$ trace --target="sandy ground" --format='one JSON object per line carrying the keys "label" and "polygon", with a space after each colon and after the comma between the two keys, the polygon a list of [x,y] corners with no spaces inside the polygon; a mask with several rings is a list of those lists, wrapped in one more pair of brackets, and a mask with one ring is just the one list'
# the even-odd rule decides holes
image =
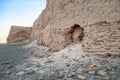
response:
{"label": "sandy ground", "polygon": [[[120,58],[118,57],[115,58],[111,57],[98,56],[92,55],[83,51],[82,52],[81,44],[79,43],[75,43],[70,45],[64,49],[58,52],[53,52],[49,50],[49,48],[42,46],[37,46],[35,41],[31,43],[25,44],[18,44],[4,45],[0,45],[0,63],[1,61],[0,70],[1,70],[0,75],[1,80],[120,80]],[[12,66],[12,67],[10,66],[11,64]]]}

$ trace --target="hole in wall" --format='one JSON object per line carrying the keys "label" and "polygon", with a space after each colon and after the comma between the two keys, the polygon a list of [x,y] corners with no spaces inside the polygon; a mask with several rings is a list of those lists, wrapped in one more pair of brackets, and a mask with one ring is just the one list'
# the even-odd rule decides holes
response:
{"label": "hole in wall", "polygon": [[84,36],[84,28],[82,28],[79,24],[75,24],[71,27],[71,31],[70,29],[69,33],[71,36],[70,35],[72,42],[78,42],[82,41],[82,40]]}
{"label": "hole in wall", "polygon": [[110,53],[106,53],[107,57],[111,57],[113,55]]}
{"label": "hole in wall", "polygon": [[85,45],[82,45],[82,47],[85,47]]}

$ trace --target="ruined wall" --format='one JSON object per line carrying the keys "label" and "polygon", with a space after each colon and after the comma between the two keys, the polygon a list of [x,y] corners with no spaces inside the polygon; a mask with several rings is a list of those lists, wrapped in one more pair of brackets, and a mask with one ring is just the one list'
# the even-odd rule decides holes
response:
{"label": "ruined wall", "polygon": [[[120,0],[47,0],[47,4],[46,8],[34,23],[33,26],[33,28],[31,36],[31,40],[37,40],[38,44],[41,45],[45,45],[49,47],[53,50],[60,50],[64,48],[70,44],[74,42],[76,42],[76,40],[72,38],[83,36],[82,37],[82,41],[77,38],[75,39],[78,39],[77,42],[79,41],[84,45],[83,48],[86,51],[93,51],[104,52],[103,54],[107,52],[111,52],[112,50],[113,49],[108,49],[108,51],[105,50],[106,46],[108,47],[112,47],[107,45],[109,45],[114,44],[115,48],[114,51],[120,52],[119,51],[117,43],[118,45],[119,43],[119,37],[118,39],[119,34],[117,29],[116,26],[119,27],[120,25],[118,22],[120,21]],[[96,36],[99,35],[104,34],[105,37],[106,35],[106,38],[114,38],[112,37],[108,37],[108,36],[112,34],[113,32],[116,33],[116,38],[115,42],[109,41],[107,41],[104,37],[100,38],[104,41],[105,41],[105,44],[97,45],[95,44],[99,44],[99,36]],[[75,29],[75,32],[72,27],[76,24],[80,26],[78,29],[82,28],[84,30],[83,33],[84,34],[78,33],[82,30],[79,30]],[[111,27],[110,30],[113,31],[108,33],[109,29],[109,28],[106,27]],[[99,31],[100,30],[105,30],[105,31],[98,33]],[[100,22],[108,22],[105,24]],[[109,23],[111,25],[106,25]],[[104,27],[104,29],[102,28],[100,27]],[[94,27],[94,30],[90,30],[93,29]],[[90,39],[87,38],[90,37]],[[95,41],[96,39],[96,43]],[[99,48],[96,48],[97,47]]]}
{"label": "ruined wall", "polygon": [[54,19],[59,12],[60,11],[59,8],[59,4],[60,6],[59,2],[62,0],[55,1],[53,0],[47,0],[46,10],[45,8],[43,11],[34,22],[33,25],[34,26],[32,31],[31,34],[32,32],[31,36],[31,40],[39,40],[40,39],[39,35],[42,30]]}
{"label": "ruined wall", "polygon": [[12,26],[8,36],[7,39],[7,43],[12,43],[24,41],[30,39],[30,35],[32,30],[32,27],[26,27],[16,26]]}
{"label": "ruined wall", "polygon": [[84,47],[82,48],[86,51],[88,51],[94,53],[102,53],[100,54],[105,53],[116,54],[120,54],[120,21],[110,22],[102,21],[104,22],[98,22],[90,25],[85,28],[85,34],[83,44]]}

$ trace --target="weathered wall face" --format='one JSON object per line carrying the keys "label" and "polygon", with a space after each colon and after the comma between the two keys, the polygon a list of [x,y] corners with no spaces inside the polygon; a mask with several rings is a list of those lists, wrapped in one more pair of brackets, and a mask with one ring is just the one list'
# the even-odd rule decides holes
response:
{"label": "weathered wall face", "polygon": [[83,49],[86,51],[88,51],[94,53],[107,53],[116,54],[120,54],[120,21],[113,22],[109,22],[103,21],[105,22],[101,22],[95,23],[90,25],[85,28],[85,34],[83,44],[84,45]]}
{"label": "weathered wall face", "polygon": [[56,1],[52,0],[47,0],[47,5],[45,10],[43,10],[43,11],[35,21],[33,25],[34,27],[32,31],[31,38],[31,40],[39,40],[39,35],[42,30],[54,19],[59,12],[60,10],[59,11],[59,6],[60,4],[59,3],[61,0]]}
{"label": "weathered wall face", "polygon": [[7,39],[7,43],[12,43],[26,41],[24,40],[30,39],[30,35],[32,30],[32,27],[26,27],[16,26],[12,26],[9,34]]}
{"label": "weathered wall face", "polygon": [[[112,34],[114,31],[110,33],[106,33],[109,29],[107,27],[111,27],[110,30],[113,30],[116,29],[115,33],[116,31],[117,33],[117,28],[113,25],[118,25],[118,28],[120,24],[116,23],[120,21],[120,0],[47,0],[47,6],[46,8],[34,23],[32,32],[31,36],[31,40],[37,40],[39,45],[44,45],[48,46],[53,50],[60,50],[64,48],[70,44],[74,42],[78,42],[79,40],[76,41],[76,40],[72,38],[80,39],[76,37],[80,37],[82,36],[82,41],[80,40],[84,46],[83,49],[86,51],[92,51],[90,50],[97,51],[102,51],[100,50],[104,48],[103,52],[106,52],[105,48],[107,45],[105,47],[105,44],[97,45],[94,42],[94,36],[95,38],[95,39],[99,39],[99,36],[94,35],[96,34],[98,35],[105,34],[106,38],[110,38],[108,36]],[[76,25],[75,24],[79,25],[81,27],[77,29],[83,28],[83,34],[82,34],[78,32],[82,30],[76,30],[78,29],[73,30],[72,26]],[[118,35],[115,37],[117,38],[115,42],[110,42],[111,44],[119,44],[119,37],[118,39],[119,34],[118,33],[115,35]],[[110,24],[111,25],[104,26],[105,25],[103,24],[97,25],[97,23],[101,23],[102,22],[106,22]],[[109,44],[110,43],[104,38],[100,38],[107,44]],[[102,26],[103,26],[105,31],[104,31],[99,34],[97,31],[99,30],[103,30]],[[117,46],[115,45],[116,49],[115,51],[119,51]],[[109,49],[109,52],[113,51],[111,50],[113,49]],[[93,30],[90,30],[94,28],[94,32],[91,31]],[[89,42],[88,36],[89,37],[91,37]],[[98,48],[94,48],[95,46],[100,47]],[[93,35],[93,37],[91,36],[89,35]],[[104,47],[102,48],[101,48],[101,46]],[[72,30],[72,34],[71,32]],[[109,45],[108,47],[110,47]],[[76,33],[76,36],[75,35]]]}

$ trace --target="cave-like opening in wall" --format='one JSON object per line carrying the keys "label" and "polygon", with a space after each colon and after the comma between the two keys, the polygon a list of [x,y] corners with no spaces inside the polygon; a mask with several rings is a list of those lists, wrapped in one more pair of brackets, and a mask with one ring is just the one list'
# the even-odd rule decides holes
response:
{"label": "cave-like opening in wall", "polygon": [[84,28],[83,28],[78,24],[74,24],[71,28],[70,35],[71,33],[71,39],[73,43],[77,42],[81,42],[83,40],[84,34]]}
{"label": "cave-like opening in wall", "polygon": [[73,24],[75,25],[71,26],[70,30],[67,32],[67,36],[66,37],[70,44],[71,43],[82,42],[84,35],[84,28],[82,27],[78,24]]}

